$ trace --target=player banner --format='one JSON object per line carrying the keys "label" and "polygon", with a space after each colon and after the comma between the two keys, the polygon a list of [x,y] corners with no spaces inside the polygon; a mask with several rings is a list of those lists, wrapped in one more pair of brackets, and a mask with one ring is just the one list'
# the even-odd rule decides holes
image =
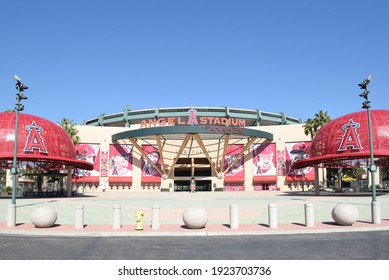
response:
{"label": "player banner", "polygon": [[225,171],[232,163],[234,164],[230,167],[225,175],[227,177],[244,177],[244,157],[242,156],[236,161],[235,161],[238,155],[242,152],[243,148],[243,144],[238,144],[236,145],[230,145],[227,147],[226,154],[224,161],[224,167]]}
{"label": "player banner", "polygon": [[109,173],[110,177],[114,176],[121,177],[131,177],[133,173],[132,158],[132,145],[112,144],[110,146],[110,169]]}
{"label": "player banner", "polygon": [[161,175],[157,169],[154,167],[157,167],[160,171],[161,167],[161,163],[160,154],[157,147],[156,146],[148,145],[142,145],[142,149],[143,151],[147,156],[149,160],[148,161],[146,157],[142,156],[141,170],[142,176],[142,182],[160,182],[161,180]]}
{"label": "player banner", "polygon": [[73,169],[73,182],[89,182],[98,183],[100,179],[100,144],[78,144],[75,146],[76,152],[76,159],[86,161],[93,164],[95,169],[89,170]]}
{"label": "player banner", "polygon": [[309,157],[309,151],[311,142],[292,142],[290,143],[285,143],[286,165],[288,180],[300,180],[304,177],[305,180],[314,180],[314,167],[308,167],[300,169],[293,169],[293,163],[299,160],[304,159]]}
{"label": "player banner", "polygon": [[253,154],[254,176],[275,176],[276,174],[276,164],[275,153],[276,147],[274,143],[270,143],[268,144],[260,144],[254,145]]}
{"label": "player banner", "polygon": [[228,170],[225,174],[224,181],[224,191],[245,191],[244,182],[245,179],[244,174],[244,156],[241,156],[238,160],[237,158],[239,154],[243,151],[244,145],[242,144],[238,144],[234,145],[230,145],[227,147],[226,154],[224,161],[224,170]]}

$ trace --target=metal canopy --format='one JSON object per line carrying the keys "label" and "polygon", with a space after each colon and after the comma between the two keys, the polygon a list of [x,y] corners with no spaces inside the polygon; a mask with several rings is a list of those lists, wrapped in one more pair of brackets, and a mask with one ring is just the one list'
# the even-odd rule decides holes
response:
{"label": "metal canopy", "polygon": [[[223,133],[213,132],[208,129],[207,130],[207,126],[166,126],[162,127],[151,127],[147,128],[137,129],[126,131],[112,135],[112,141],[116,141],[121,139],[130,138],[142,138],[153,137],[156,135],[163,135],[165,139],[184,139],[186,134],[204,134],[204,137],[211,139],[215,139],[223,135],[229,135],[230,138],[241,139],[250,137],[265,138],[269,140],[273,140],[273,134],[268,132],[242,127],[240,131],[242,134]],[[227,130],[231,128],[226,126],[222,128]]]}
{"label": "metal canopy", "polygon": [[[272,142],[273,138],[273,134],[266,132],[243,127],[239,128],[228,127],[228,126],[215,128],[217,131],[206,126],[166,126],[164,127],[155,127],[131,130],[112,135],[112,142],[125,141],[129,141],[134,147],[158,172],[165,179],[171,176],[173,171],[181,156],[189,157],[194,156],[189,153],[185,155],[184,150],[189,147],[189,151],[196,147],[201,150],[201,154],[203,158],[198,159],[197,162],[208,163],[218,178],[222,178],[227,171],[238,161],[253,144],[262,143],[266,141]],[[161,168],[159,168],[151,161],[138,142],[141,141],[158,146],[161,160]],[[226,154],[226,150],[229,144],[241,143],[244,142],[244,148],[236,158],[226,168],[224,165],[224,158]],[[166,151],[174,145],[177,152],[172,154]],[[193,159],[192,164],[192,169],[195,162]],[[223,133],[228,131],[233,133]],[[171,143],[181,143],[179,145]]]}

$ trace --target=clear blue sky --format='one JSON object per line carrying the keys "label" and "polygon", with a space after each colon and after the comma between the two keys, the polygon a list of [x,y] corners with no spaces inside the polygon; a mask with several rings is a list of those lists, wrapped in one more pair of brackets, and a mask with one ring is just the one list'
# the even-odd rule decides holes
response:
{"label": "clear blue sky", "polygon": [[43,0],[2,0],[0,6],[0,111],[14,108],[16,88],[13,77],[16,73],[29,88],[25,94],[30,98],[24,101],[26,113],[38,115],[54,122],[67,118],[78,124],[102,114],[120,113],[127,104],[133,109],[145,109],[159,107],[202,106],[244,108],[285,114],[305,120],[323,109],[333,118],[361,109],[362,98],[358,96],[361,91],[357,85],[371,73],[370,96],[373,109],[389,109],[389,1],[293,0],[117,0],[66,0],[61,1]]}

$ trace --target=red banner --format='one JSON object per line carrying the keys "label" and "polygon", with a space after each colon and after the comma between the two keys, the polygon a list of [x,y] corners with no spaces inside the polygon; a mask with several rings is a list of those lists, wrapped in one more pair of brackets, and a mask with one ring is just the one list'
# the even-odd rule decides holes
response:
{"label": "red banner", "polygon": [[101,151],[101,177],[107,177],[108,175],[108,152],[106,151]]}
{"label": "red banner", "polygon": [[226,155],[224,161],[224,167],[225,171],[232,163],[234,164],[230,167],[225,175],[225,181],[230,182],[243,182],[244,180],[244,158],[242,155],[237,161],[236,159],[239,154],[243,151],[243,144],[239,144],[235,145],[229,145],[227,148]]}
{"label": "red banner", "polygon": [[94,165],[94,169],[92,170],[73,169],[72,174],[72,181],[75,182],[94,183],[98,184],[100,179],[100,144],[75,144],[76,154],[76,159],[86,161]]}
{"label": "red banner", "polygon": [[286,174],[285,156],[285,151],[283,150],[277,150],[277,166],[278,176],[285,176]]}
{"label": "red banner", "polygon": [[304,159],[309,157],[309,151],[311,142],[294,142],[292,143],[285,143],[286,162],[287,178],[289,180],[295,180],[299,181],[304,179],[305,180],[314,180],[314,167],[308,167],[300,169],[293,169],[293,163],[299,160]]}
{"label": "red banner", "polygon": [[130,145],[112,144],[110,146],[110,168],[109,173],[110,177],[131,177],[133,173],[132,168],[133,170],[132,161],[132,146]]}
{"label": "red banner", "polygon": [[255,145],[253,151],[254,176],[254,177],[259,176],[274,176],[277,174],[276,171],[276,162],[275,155],[276,147],[274,143],[270,143],[266,144],[263,144]]}
{"label": "red banner", "polygon": [[145,154],[147,154],[148,157],[150,161],[149,161],[144,157],[142,155],[142,161],[141,165],[142,171],[142,182],[160,182],[161,180],[161,174],[154,167],[151,163],[152,162],[156,167],[160,169],[161,165],[160,154],[157,147],[150,145],[142,145],[142,149]]}
{"label": "red banner", "polygon": [[94,165],[94,169],[90,171],[80,170],[76,170],[75,173],[79,173],[76,175],[81,177],[84,176],[100,176],[100,145],[98,144],[78,144],[75,146],[76,152],[76,159],[81,160],[83,160],[93,164]]}

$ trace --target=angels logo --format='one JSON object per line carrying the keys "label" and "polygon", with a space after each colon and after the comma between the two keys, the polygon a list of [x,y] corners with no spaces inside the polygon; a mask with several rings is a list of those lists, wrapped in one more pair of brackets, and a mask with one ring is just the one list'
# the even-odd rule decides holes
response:
{"label": "angels logo", "polygon": [[196,115],[196,110],[193,108],[191,108],[188,112],[190,113],[187,123],[187,125],[198,125],[198,123]]}
{"label": "angels logo", "polygon": [[350,119],[349,123],[345,124],[341,129],[345,131],[340,144],[338,151],[343,151],[347,150],[348,147],[351,147],[351,149],[362,149],[358,133],[357,133],[356,129],[360,127],[360,124],[355,122],[354,123],[352,119]]}
{"label": "angels logo", "polygon": [[33,121],[31,125],[27,125],[25,128],[29,133],[27,137],[26,143],[23,151],[28,152],[34,152],[35,149],[41,153],[48,153],[44,143],[44,141],[41,134],[43,130],[40,126],[36,125],[35,121]]}

